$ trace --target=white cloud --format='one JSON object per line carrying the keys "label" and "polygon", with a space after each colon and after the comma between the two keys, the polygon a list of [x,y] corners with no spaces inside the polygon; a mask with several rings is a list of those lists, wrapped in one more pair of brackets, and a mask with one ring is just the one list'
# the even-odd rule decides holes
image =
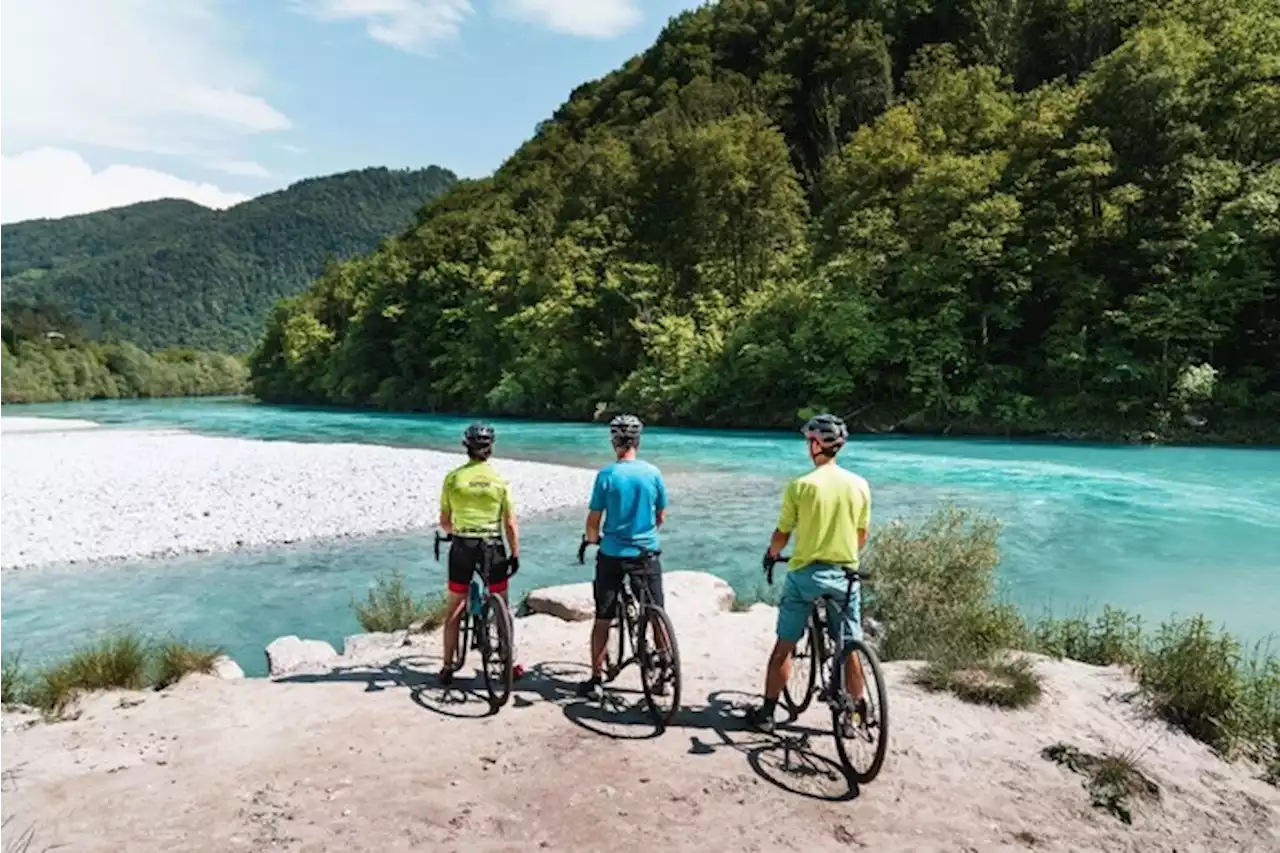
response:
{"label": "white cloud", "polygon": [[232,175],[247,177],[264,178],[271,177],[270,171],[257,162],[241,160],[223,160],[209,163],[210,168]]}
{"label": "white cloud", "polygon": [[191,182],[170,174],[150,169],[124,165],[111,165],[96,173],[80,155],[68,150],[46,147],[25,152],[14,157],[0,156],[0,221],[10,222],[43,217],[57,217],[90,212],[137,202],[165,198],[184,198],[209,207],[224,208],[249,199],[246,195],[225,191],[211,184]]}
{"label": "white cloud", "polygon": [[230,44],[226,27],[215,13],[216,0],[5,0],[0,61],[2,65],[5,152],[43,145],[86,145],[149,152],[190,154],[207,151],[241,135],[287,129],[291,121],[258,93],[262,83],[252,64],[240,57]]}
{"label": "white cloud", "polygon": [[540,24],[554,31],[571,35],[594,38],[608,38],[616,36],[640,23],[642,16],[635,0],[500,0],[500,7],[503,13],[518,19]]}
{"label": "white cloud", "polygon": [[365,21],[367,34],[375,40],[404,51],[413,52],[424,50],[434,43],[456,37],[465,18],[473,12],[470,0],[292,0],[296,10],[322,21]]}

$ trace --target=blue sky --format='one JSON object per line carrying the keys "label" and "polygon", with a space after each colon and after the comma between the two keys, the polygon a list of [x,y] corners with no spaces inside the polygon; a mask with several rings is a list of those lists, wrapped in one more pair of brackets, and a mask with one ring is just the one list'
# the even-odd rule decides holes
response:
{"label": "blue sky", "polygon": [[648,46],[672,14],[701,4],[698,0],[1,0],[0,65],[3,170],[0,207],[2,221],[75,214],[158,197],[185,197],[219,208],[307,177],[366,166],[421,167],[435,163],[469,177],[490,173],[582,82],[605,74]]}

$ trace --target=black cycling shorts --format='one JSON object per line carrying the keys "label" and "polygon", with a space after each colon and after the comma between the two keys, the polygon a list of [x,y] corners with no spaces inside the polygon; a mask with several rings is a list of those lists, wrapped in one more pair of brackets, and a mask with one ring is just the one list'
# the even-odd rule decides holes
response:
{"label": "black cycling shorts", "polygon": [[597,553],[593,588],[597,620],[612,620],[617,617],[619,596],[624,578],[630,573],[636,580],[644,583],[654,604],[660,607],[664,605],[661,562],[658,554],[651,554],[646,557],[614,557]]}
{"label": "black cycling shorts", "polygon": [[454,536],[451,542],[448,563],[448,588],[450,592],[464,594],[468,591],[473,573],[479,571],[493,593],[505,592],[508,587],[506,568],[507,557],[503,541],[498,538],[467,538]]}

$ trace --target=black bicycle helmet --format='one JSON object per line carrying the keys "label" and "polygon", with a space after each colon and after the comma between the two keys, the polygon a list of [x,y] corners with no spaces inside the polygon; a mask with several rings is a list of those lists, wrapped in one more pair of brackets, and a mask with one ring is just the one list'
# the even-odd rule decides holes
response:
{"label": "black bicycle helmet", "polygon": [[809,419],[801,431],[808,438],[814,439],[827,451],[834,452],[843,447],[848,437],[848,432],[845,422],[840,418],[832,414],[819,414]]}
{"label": "black bicycle helmet", "polygon": [[612,419],[609,425],[612,442],[615,446],[622,446],[631,447],[637,444],[644,426],[638,417],[628,414],[621,414]]}
{"label": "black bicycle helmet", "polygon": [[471,449],[478,449],[488,447],[494,443],[496,435],[492,425],[482,422],[477,422],[469,425],[464,433],[463,442],[464,446]]}

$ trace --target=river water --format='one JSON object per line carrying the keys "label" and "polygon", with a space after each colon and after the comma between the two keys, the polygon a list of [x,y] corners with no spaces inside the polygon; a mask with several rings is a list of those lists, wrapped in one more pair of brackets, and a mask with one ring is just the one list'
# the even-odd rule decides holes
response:
{"label": "river water", "polygon": [[[897,517],[915,517],[947,500],[995,515],[1003,521],[1000,574],[1005,596],[1034,614],[1047,607],[1060,616],[1115,603],[1154,621],[1201,611],[1250,641],[1263,640],[1280,622],[1280,451],[1265,449],[1155,447],[946,439],[877,437],[854,439],[841,459],[873,484],[873,525]],[[359,630],[349,606],[378,573],[399,566],[423,590],[443,585],[443,571],[430,556],[430,532],[148,561],[3,572],[3,647],[35,659],[64,650],[103,629],[128,625],[223,645],[253,674],[263,672],[263,645],[288,632],[334,641]],[[667,569],[708,569],[747,593],[759,584],[759,561],[786,479],[808,470],[802,443],[794,433],[647,429],[643,454],[666,473],[672,505],[663,544]],[[110,425],[172,428],[266,440],[349,441],[454,450],[468,419],[261,405],[234,399],[95,402],[6,407],[5,414],[92,419]],[[524,520],[522,568],[514,583],[516,594],[533,586],[590,579],[574,559],[587,495],[582,507]],[[609,461],[607,434],[600,425],[498,420],[500,455],[593,467]]]}

